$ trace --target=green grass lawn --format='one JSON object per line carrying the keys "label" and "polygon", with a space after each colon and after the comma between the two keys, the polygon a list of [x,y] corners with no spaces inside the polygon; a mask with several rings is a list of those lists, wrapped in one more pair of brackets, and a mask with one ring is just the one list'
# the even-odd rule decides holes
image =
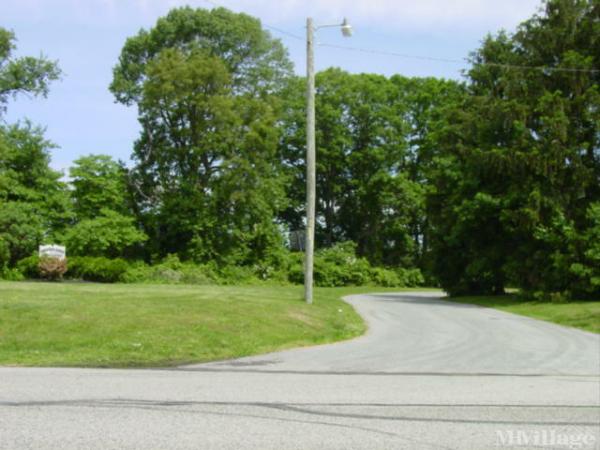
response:
{"label": "green grass lawn", "polygon": [[474,304],[494,308],[505,311],[547,321],[553,322],[558,324],[577,328],[597,333],[600,333],[600,301],[574,301],[566,303],[556,303],[527,301],[519,298],[518,294],[513,295],[500,296],[464,297],[450,298],[447,300],[463,303]]}
{"label": "green grass lawn", "polygon": [[302,300],[303,288],[298,286],[249,286],[239,287],[215,286],[146,285],[75,283],[0,282],[0,365],[125,367],[130,366],[160,366],[238,357],[280,349],[348,339],[363,334],[365,327],[360,317],[339,297],[353,293],[387,290],[379,288],[316,288],[314,305],[306,305]]}

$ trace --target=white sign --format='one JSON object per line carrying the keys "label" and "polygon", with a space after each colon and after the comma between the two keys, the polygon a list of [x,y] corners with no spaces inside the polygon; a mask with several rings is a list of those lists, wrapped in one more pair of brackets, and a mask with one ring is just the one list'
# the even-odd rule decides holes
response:
{"label": "white sign", "polygon": [[65,259],[66,255],[66,247],[57,245],[40,245],[39,248],[39,257],[47,257],[56,258],[61,260]]}

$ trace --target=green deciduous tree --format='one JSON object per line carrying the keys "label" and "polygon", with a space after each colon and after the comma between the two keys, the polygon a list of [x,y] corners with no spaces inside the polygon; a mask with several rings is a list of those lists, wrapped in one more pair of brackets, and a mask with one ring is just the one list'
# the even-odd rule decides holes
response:
{"label": "green deciduous tree", "polygon": [[2,247],[8,248],[8,264],[13,264],[21,258],[31,255],[44,240],[52,240],[60,236],[70,220],[71,214],[66,185],[60,181],[61,174],[49,168],[49,150],[53,145],[43,137],[43,130],[26,123],[22,125],[14,125],[0,128],[0,239]]}
{"label": "green deciduous tree", "polygon": [[126,169],[107,155],[88,155],[75,160],[72,166],[69,170],[71,181],[74,211],[79,219],[87,219],[95,217],[102,209],[107,209],[124,214],[130,213],[127,177],[128,173]]}
{"label": "green deciduous tree", "polygon": [[135,216],[131,208],[127,182],[127,170],[107,155],[91,155],[77,159],[70,171],[75,222],[64,235],[64,241],[68,248],[69,254],[87,256],[124,257],[144,256],[140,245],[148,239],[145,233],[139,229]]}
{"label": "green deciduous tree", "polygon": [[184,7],[171,10],[165,17],[159,19],[151,30],[142,30],[135,36],[127,39],[120,56],[110,88],[118,102],[130,105],[139,103],[143,96],[144,84],[148,76],[147,65],[166,48],[177,49],[184,53],[193,48],[201,48],[209,55],[220,59],[231,76],[231,87],[237,93],[242,92],[260,96],[280,89],[285,79],[291,72],[292,67],[286,51],[279,41],[272,38],[262,29],[258,20],[245,14],[236,14],[224,8],[217,8],[209,10]]}
{"label": "green deciduous tree", "polygon": [[235,14],[222,8],[211,10],[180,8],[172,11],[149,31],[143,31],[126,42],[110,88],[120,102],[138,105],[142,133],[134,148],[135,165],[130,177],[140,216],[158,255],[175,253],[201,261],[214,260],[230,263],[248,264],[267,258],[283,246],[275,219],[276,212],[284,205],[283,184],[276,153],[278,101],[275,95],[291,67],[281,44],[262,30],[258,21],[243,14]]}
{"label": "green deciduous tree", "polygon": [[[427,134],[435,119],[434,109],[452,94],[460,95],[461,89],[457,83],[430,79],[410,79],[399,76],[388,79],[382,76],[365,74],[353,75],[337,69],[330,69],[317,74],[316,85],[317,189],[317,240],[319,245],[329,246],[336,242],[351,240],[356,242],[359,254],[368,257],[372,263],[408,266],[418,264],[423,251],[426,222],[424,215],[425,176],[422,171],[426,161],[431,159],[432,143],[427,140]],[[281,216],[294,228],[300,228],[304,211],[305,180],[304,155],[305,149],[304,80],[298,78],[291,82],[286,95],[285,118],[280,147],[285,166],[293,182],[287,190],[292,204]]]}
{"label": "green deciduous tree", "polygon": [[43,57],[29,57],[29,56],[17,58],[13,57],[13,52],[15,49],[15,37],[12,32],[4,28],[0,27],[0,115],[6,111],[6,105],[9,99],[23,93],[36,96],[39,95],[46,96],[48,92],[50,82],[59,78],[61,72],[58,67],[56,62],[51,61]]}
{"label": "green deciduous tree", "polygon": [[147,236],[136,227],[135,218],[131,216],[126,216],[110,209],[101,209],[94,218],[80,220],[65,233],[64,241],[67,245],[70,254],[85,256],[104,256],[114,258],[128,256],[133,257],[140,253],[139,245],[147,240]]}
{"label": "green deciduous tree", "polygon": [[[28,121],[23,124],[9,125],[0,125],[0,272],[6,265],[12,265],[18,260],[31,254],[43,240],[50,239],[67,225],[70,215],[66,185],[60,181],[61,174],[50,169],[49,164],[50,159],[49,152],[54,146],[44,138],[42,129],[35,127]],[[15,38],[13,33],[0,27],[0,118],[6,110],[8,100],[22,93],[47,96],[50,81],[58,79],[60,73],[57,64],[44,58],[25,57],[17,58],[13,57]]]}

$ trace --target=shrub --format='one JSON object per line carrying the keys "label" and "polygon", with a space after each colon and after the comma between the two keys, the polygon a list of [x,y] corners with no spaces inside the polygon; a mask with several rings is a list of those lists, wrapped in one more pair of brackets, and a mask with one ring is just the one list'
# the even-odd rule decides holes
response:
{"label": "shrub", "polygon": [[374,285],[384,287],[402,287],[404,286],[399,275],[396,271],[389,269],[378,267],[373,267],[371,270],[371,280]]}
{"label": "shrub", "polygon": [[161,263],[151,266],[141,263],[131,266],[122,277],[122,281],[129,283],[140,283],[187,284],[214,284],[218,277],[213,268],[207,265],[201,265],[185,262],[181,262],[176,255],[168,255]]}
{"label": "shrub", "polygon": [[23,275],[18,269],[14,268],[11,268],[5,267],[1,269],[0,270],[0,278],[1,280],[12,281],[20,281],[24,280],[24,276]]}
{"label": "shrub", "polygon": [[67,260],[58,258],[50,257],[44,256],[46,257],[39,258],[38,266],[40,277],[49,280],[60,280],[63,276],[67,270]]}
{"label": "shrub", "polygon": [[534,290],[520,290],[520,296],[525,299],[537,302],[565,303],[567,303],[572,300],[572,295],[569,291],[555,292],[548,292],[540,290],[532,291]]}
{"label": "shrub", "polygon": [[0,270],[5,267],[7,267],[10,261],[10,248],[8,242],[0,236]]}
{"label": "shrub", "polygon": [[125,255],[147,240],[147,236],[135,226],[134,219],[109,209],[102,209],[95,217],[81,220],[68,230],[64,238],[67,246],[73,255],[78,255],[114,257]]}
{"label": "shrub", "polygon": [[68,276],[71,278],[77,278],[88,281],[93,281],[111,283],[120,281],[130,266],[128,262],[120,258],[114,259],[110,259],[102,257],[71,257],[69,260],[69,267]]}
{"label": "shrub", "polygon": [[413,287],[422,286],[424,283],[424,278],[422,272],[418,268],[408,269],[404,268],[400,268],[396,270],[400,279],[400,283],[399,286],[404,287]]}
{"label": "shrub", "polygon": [[40,278],[39,266],[40,260],[39,256],[37,254],[25,258],[18,261],[16,267],[19,272],[26,278],[31,279],[35,279]]}
{"label": "shrub", "polygon": [[249,284],[258,282],[258,278],[253,267],[243,266],[228,265],[218,268],[218,278],[219,284],[223,284],[227,285],[232,284]]}
{"label": "shrub", "polygon": [[278,264],[260,263],[255,264],[252,268],[253,273],[253,277],[261,281],[274,281],[280,283],[288,283],[289,258],[281,258]]}
{"label": "shrub", "polygon": [[304,271],[303,262],[303,253],[298,252],[294,252],[290,254],[287,270],[288,281],[295,284],[303,284],[303,269]]}
{"label": "shrub", "polygon": [[[314,264],[314,281],[316,286],[327,287],[333,287],[367,285],[373,285],[387,287],[411,287],[421,285],[425,282],[419,269],[389,269],[378,267],[372,267],[366,258],[356,257],[356,245],[352,242],[344,242],[329,248],[320,250],[315,253]],[[304,278],[303,253],[291,253],[288,273],[288,278],[290,282],[301,284]]]}
{"label": "shrub", "polygon": [[339,286],[362,285],[369,284],[371,277],[370,275],[371,267],[368,261],[364,258],[356,257],[356,244],[352,242],[344,242],[325,249],[319,250],[315,256],[314,274],[315,284],[319,286],[332,287]]}

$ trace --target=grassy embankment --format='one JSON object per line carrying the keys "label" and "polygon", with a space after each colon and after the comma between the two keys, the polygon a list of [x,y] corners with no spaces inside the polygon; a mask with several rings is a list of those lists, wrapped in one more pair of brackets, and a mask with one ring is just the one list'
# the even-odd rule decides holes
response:
{"label": "grassy embankment", "polygon": [[316,288],[314,305],[306,305],[302,300],[302,286],[250,286],[239,287],[219,286],[143,285],[114,284],[17,282],[0,282],[0,365],[125,367],[160,366],[238,357],[292,347],[337,341],[354,337],[364,333],[364,324],[352,308],[339,298],[344,295],[363,292],[399,290],[376,288]]}
{"label": "grassy embankment", "polygon": [[[316,288],[314,305],[306,305],[302,300],[302,286],[201,286],[18,282],[0,282],[0,365],[120,367],[152,367],[231,358],[298,346],[338,341],[358,336],[364,332],[364,324],[352,308],[341,300],[342,296],[356,293],[394,291],[400,290],[368,287],[354,288]],[[600,333],[600,302],[541,303],[521,300],[515,295],[500,297],[467,297],[450,299],[458,302],[475,304]]]}
{"label": "grassy embankment", "polygon": [[528,301],[519,298],[518,294],[502,296],[495,296],[464,297],[450,298],[449,300],[461,303],[474,304],[497,309],[512,313],[530,317],[555,323],[566,326],[573,327],[596,333],[600,333],[600,301],[573,301],[566,303],[559,303]]}

